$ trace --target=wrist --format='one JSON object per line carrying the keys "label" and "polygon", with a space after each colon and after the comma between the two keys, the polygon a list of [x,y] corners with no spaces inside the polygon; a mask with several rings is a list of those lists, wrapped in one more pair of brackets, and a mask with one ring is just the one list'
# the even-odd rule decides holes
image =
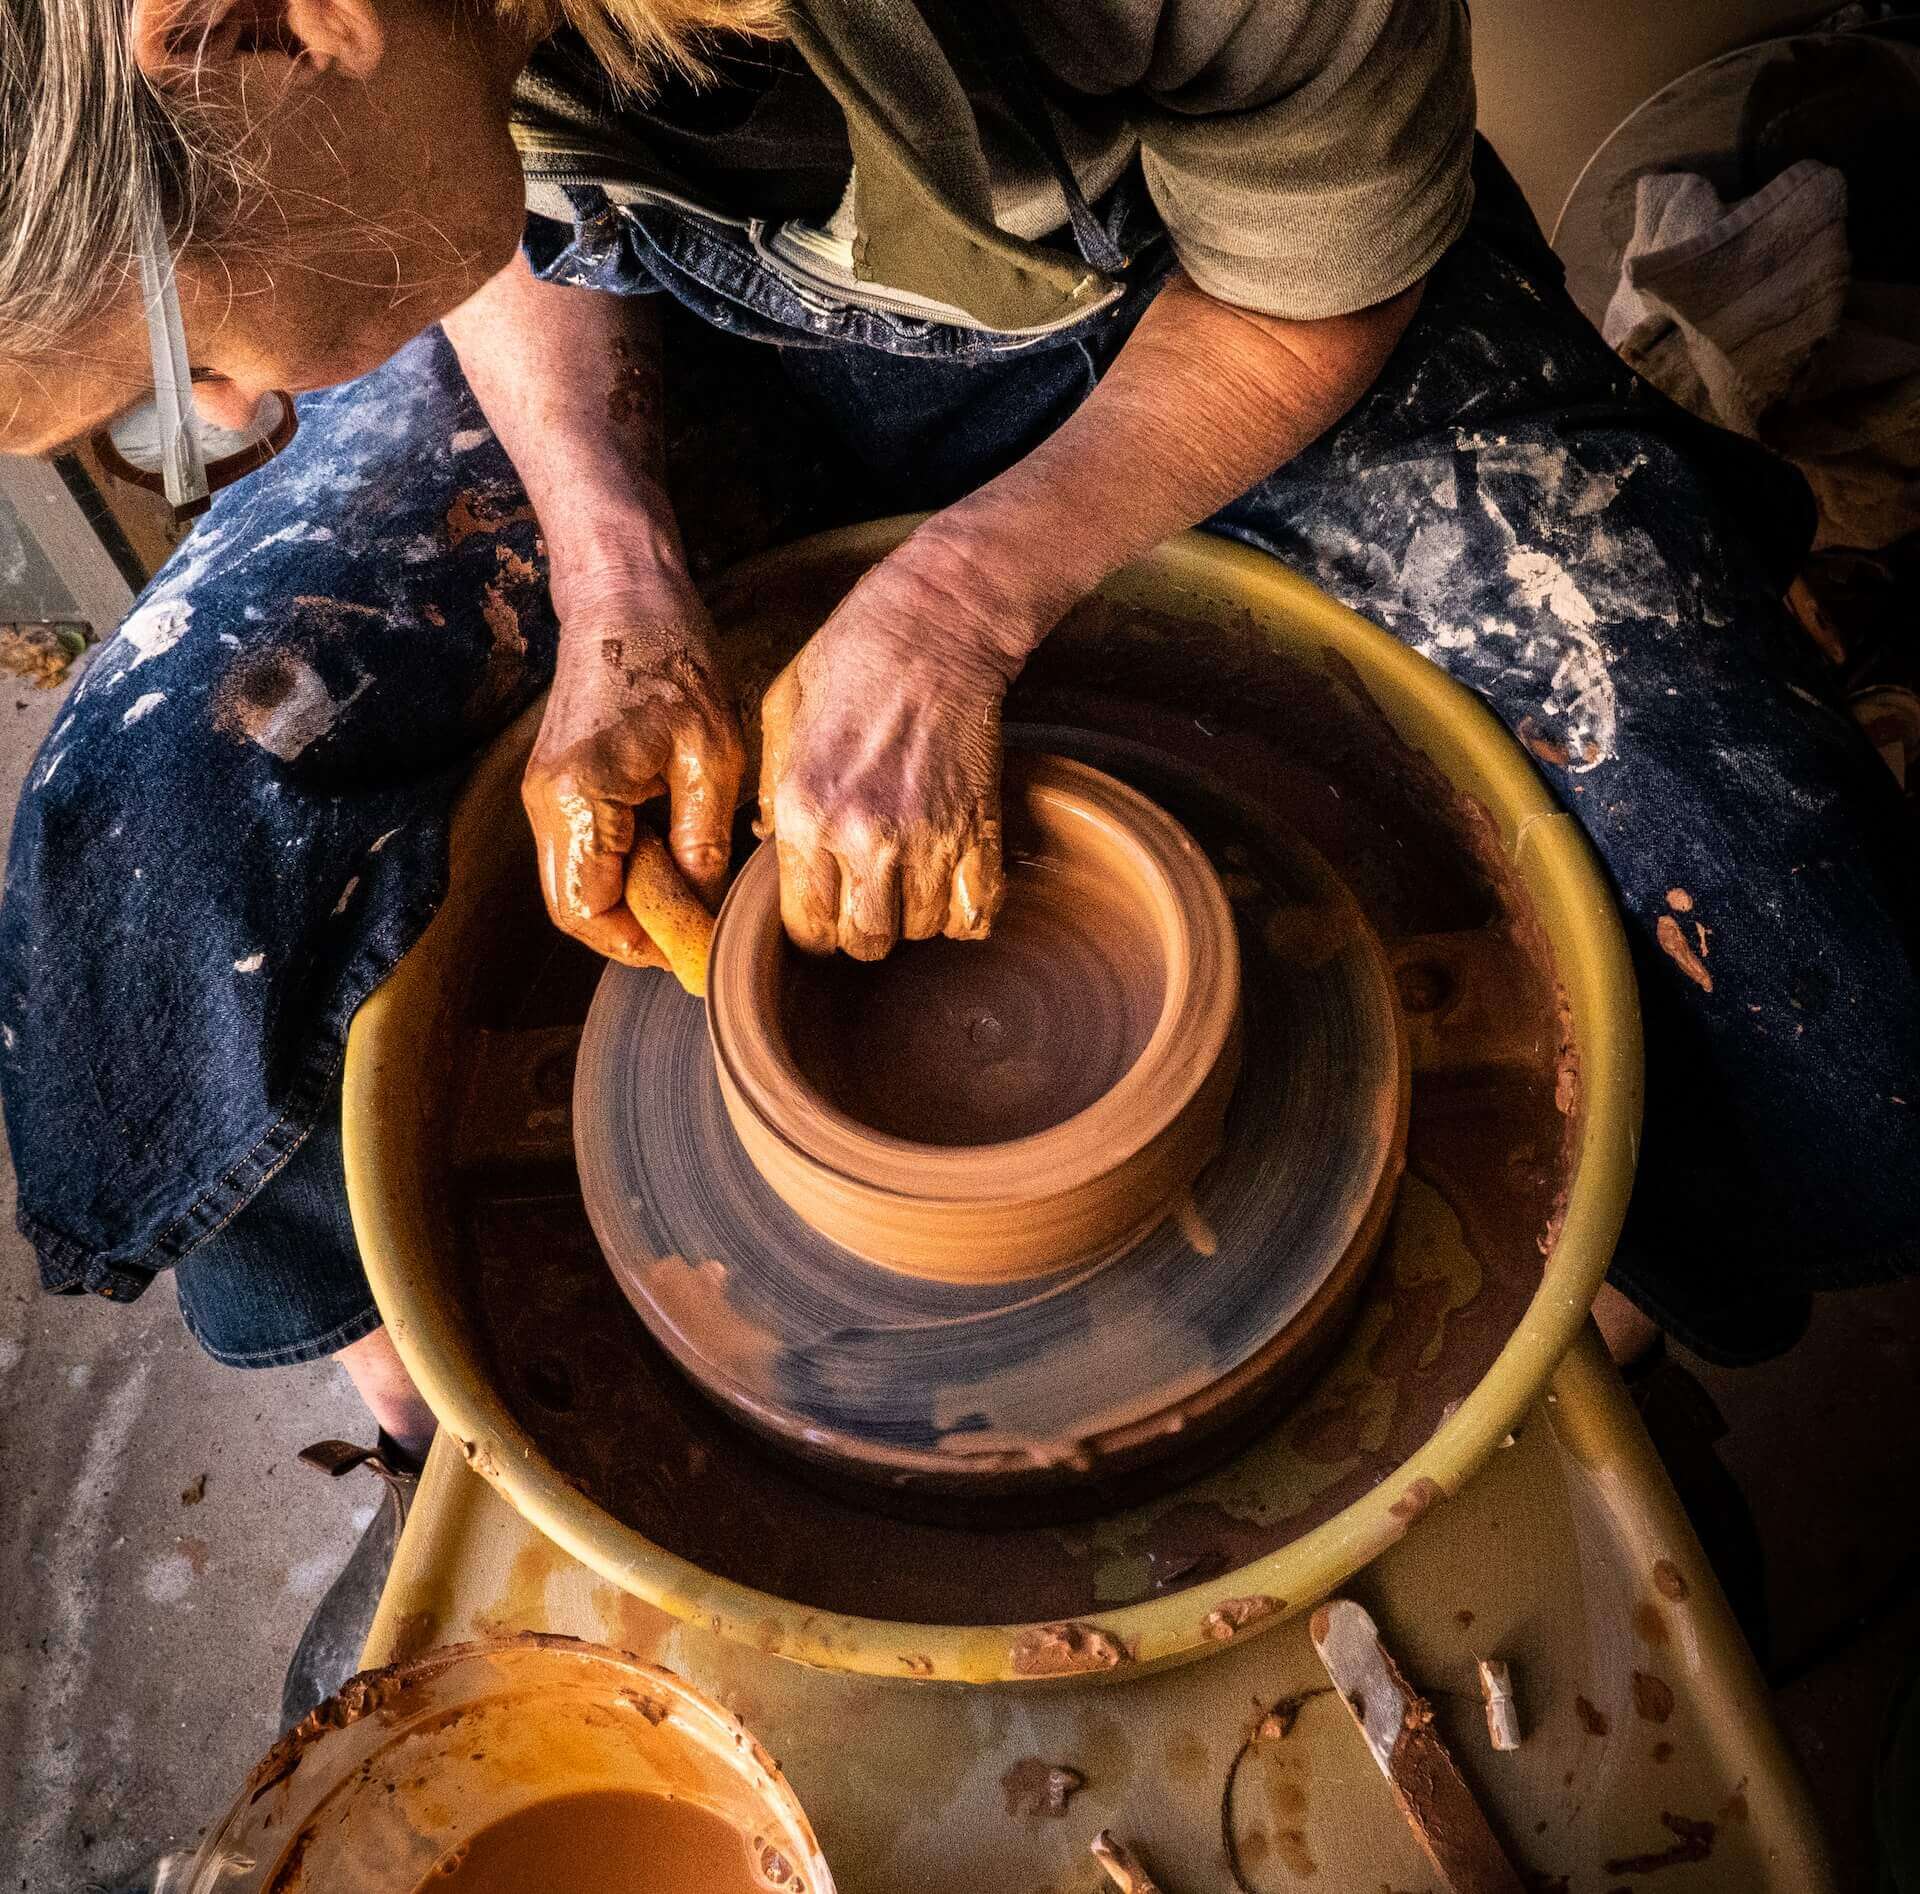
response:
{"label": "wrist", "polygon": [[548,548],[550,590],[563,635],[570,621],[585,617],[614,602],[629,611],[637,605],[655,613],[675,612],[696,595],[675,523],[651,507],[588,504],[577,508],[554,530],[541,521]]}
{"label": "wrist", "polygon": [[1010,681],[1063,614],[1089,590],[1061,580],[1059,573],[1040,570],[1048,563],[1021,536],[1004,532],[954,506],[919,525],[893,558],[929,594],[936,618]]}

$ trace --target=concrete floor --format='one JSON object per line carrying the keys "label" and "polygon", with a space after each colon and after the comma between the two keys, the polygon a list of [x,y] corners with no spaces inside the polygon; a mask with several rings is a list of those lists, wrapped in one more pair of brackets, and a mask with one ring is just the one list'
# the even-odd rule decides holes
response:
{"label": "concrete floor", "polygon": [[[111,1887],[155,1853],[188,1842],[221,1808],[276,1732],[280,1675],[307,1616],[373,1511],[376,1483],[369,1474],[334,1483],[295,1462],[299,1447],[326,1436],[371,1437],[346,1378],[330,1366],[240,1375],[205,1358],[180,1325],[169,1278],[132,1306],[40,1295],[31,1251],[12,1229],[13,1178],[7,1165],[0,1225],[0,1688],[0,1894],[76,1894],[92,1885]],[[55,718],[63,692],[18,688],[0,679],[0,820],[9,821],[31,753]]]}

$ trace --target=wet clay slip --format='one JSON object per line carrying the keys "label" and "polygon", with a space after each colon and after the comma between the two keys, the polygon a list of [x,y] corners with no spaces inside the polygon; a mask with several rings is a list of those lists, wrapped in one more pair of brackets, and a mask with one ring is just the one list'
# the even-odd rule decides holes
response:
{"label": "wet clay slip", "polygon": [[762,1178],[810,1227],[860,1258],[917,1276],[954,1283],[1020,1280],[1106,1256],[1161,1219],[1214,1153],[1238,1064],[1239,958],[1232,914],[1215,872],[1184,828],[1140,793],[1086,764],[1044,755],[1010,758],[1004,796],[1008,898],[986,942],[906,942],[879,964],[801,954],[780,927],[777,861],[763,848],[744,869],[716,925],[709,974],[709,1018],[719,1083],[732,1129]]}
{"label": "wet clay slip", "polygon": [[[1017,890],[1050,875],[1044,837],[1010,840],[1041,866],[1017,870],[995,940],[1017,969],[1056,927],[1078,994],[1037,973],[1004,979],[989,1005],[968,981],[995,944],[916,945],[880,967],[803,962],[761,921],[762,971],[727,943],[746,906],[722,913],[707,1011],[660,974],[613,967],[600,978],[574,1071],[573,1145],[585,1208],[616,1283],[671,1360],[717,1407],[810,1464],[812,1480],[883,1496],[889,1511],[956,1520],[967,1508],[1005,1518],[1029,1500],[1050,1512],[1096,1510],[1223,1447],[1300,1385],[1342,1335],[1393,1204],[1405,1161],[1411,1067],[1388,959],[1350,891],[1311,845],[1260,805],[1144,746],[1055,725],[1013,735],[1094,766],[1014,771],[1023,800],[1080,822],[1089,783],[1125,778],[1128,834],[1143,803],[1191,847],[1170,857],[1222,901],[1233,933],[1213,964],[1250,968],[1237,1013],[1190,977],[1186,1003],[1131,975],[1089,1003],[1096,949],[1128,914],[1137,956],[1161,939],[1144,868],[1023,913]],[[1053,1232],[1019,1275],[877,1267],[822,1231],[843,1200],[795,1207],[811,1180],[777,1189],[763,1149],[772,1138],[725,1097],[732,1017],[757,976],[795,1085],[843,1123],[847,1142],[910,1149],[963,1174],[985,1156],[1006,1198],[1010,1152],[1063,1139],[1146,1071],[1170,1005],[1206,1022],[1165,1058],[1184,1077],[1161,1100],[1178,1167],[1141,1130],[1146,1104],[1129,1106],[1122,1165],[1093,1166],[1064,1211],[1030,1172]],[[994,1071],[1008,1036],[982,1049],[987,1019],[1025,1035],[1020,1048],[1058,1060],[1063,1076],[1044,1083]],[[1093,1204],[1119,1239],[1065,1267],[1057,1259],[1085,1241]],[[953,1212],[907,1167],[908,1221]],[[938,998],[913,1021],[917,960],[936,969]],[[884,982],[890,1005],[863,1012],[846,996]],[[1134,1197],[1102,1205],[1116,1168]],[[1206,1091],[1232,1073],[1223,1117]],[[1057,805],[1044,801],[1048,781],[1073,785]]]}

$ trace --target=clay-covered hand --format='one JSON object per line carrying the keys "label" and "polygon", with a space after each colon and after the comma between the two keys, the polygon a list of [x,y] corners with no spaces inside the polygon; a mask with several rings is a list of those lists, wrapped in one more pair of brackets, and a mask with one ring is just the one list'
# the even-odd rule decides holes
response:
{"label": "clay-covered hand", "polygon": [[771,686],[764,701],[759,831],[777,842],[783,922],[802,949],[879,960],[901,939],[985,937],[1001,902],[1000,717],[1003,694],[1040,632],[1000,598],[968,583],[965,571],[909,541],[862,580]]}
{"label": "clay-covered hand", "polygon": [[636,839],[639,805],[664,794],[669,798],[668,844],[677,869],[711,909],[724,889],[744,757],[738,718],[714,656],[710,620],[690,585],[664,582],[656,586],[625,585],[574,600],[562,625],[555,675],[541,729],[524,777],[522,797],[534,830],[541,883],[550,916],[560,928],[616,961],[639,966],[663,966],[667,960],[626,902],[626,869]]}

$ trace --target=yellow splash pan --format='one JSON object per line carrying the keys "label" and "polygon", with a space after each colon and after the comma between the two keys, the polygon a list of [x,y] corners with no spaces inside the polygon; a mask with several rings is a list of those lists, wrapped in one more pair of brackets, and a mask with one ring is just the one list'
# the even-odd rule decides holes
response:
{"label": "yellow splash pan", "polygon": [[[1458,1493],[1538,1398],[1577,1335],[1606,1269],[1631,1189],[1640,1106],[1640,1023],[1625,942],[1605,881],[1577,825],[1553,800],[1519,747],[1481,702],[1426,661],[1269,558],[1213,537],[1189,533],[1119,575],[1104,591],[1115,606],[1254,628],[1297,665],[1358,680],[1392,730],[1489,816],[1498,846],[1542,929],[1581,1064],[1565,1212],[1536,1290],[1490,1367],[1388,1479],[1271,1553],[1170,1594],[1099,1610],[1097,1630],[1128,1658],[1113,1675],[1133,1676],[1221,1649],[1221,1624],[1243,1621],[1248,1599],[1264,1602],[1245,1629],[1265,1628],[1310,1607],[1395,1543],[1427,1506]],[[532,711],[481,760],[454,815],[450,893],[426,934],[354,1020],[344,1078],[345,1163],[355,1226],[375,1294],[403,1360],[468,1462],[527,1520],[599,1576],[681,1621],[781,1656],[843,1672],[984,1684],[1032,1681],[1018,1654],[1041,1626],[915,1624],[823,1611],[700,1568],[611,1516],[564,1477],[501,1399],[457,1290],[462,1251],[445,1151],[465,1023],[462,1009],[505,877],[530,875],[517,786],[538,713]],[[884,556],[915,524],[902,518],[831,533],[772,553],[729,578],[734,592]]]}

